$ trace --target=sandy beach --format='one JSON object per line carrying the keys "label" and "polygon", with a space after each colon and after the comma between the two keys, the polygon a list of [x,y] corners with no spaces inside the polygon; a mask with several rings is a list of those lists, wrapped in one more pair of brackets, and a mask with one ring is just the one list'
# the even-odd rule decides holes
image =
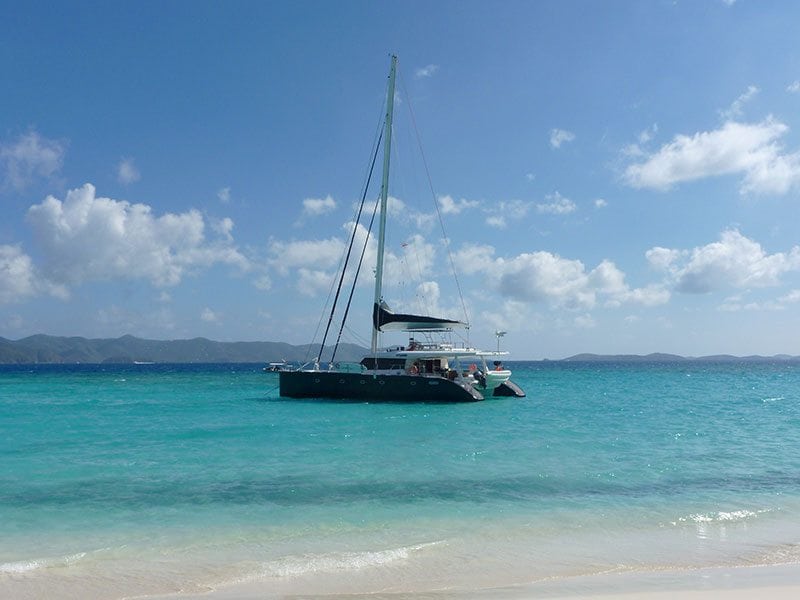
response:
{"label": "sandy beach", "polygon": [[399,591],[404,585],[398,584],[394,591],[347,592],[343,590],[324,592],[285,591],[276,594],[272,585],[264,582],[255,582],[212,590],[202,593],[149,596],[152,600],[241,600],[271,599],[400,600],[530,600],[537,599],[590,600],[667,600],[739,600],[757,598],[788,600],[800,597],[800,564],[714,568],[668,571],[616,573],[536,582],[527,585],[469,590],[448,589],[421,591]]}

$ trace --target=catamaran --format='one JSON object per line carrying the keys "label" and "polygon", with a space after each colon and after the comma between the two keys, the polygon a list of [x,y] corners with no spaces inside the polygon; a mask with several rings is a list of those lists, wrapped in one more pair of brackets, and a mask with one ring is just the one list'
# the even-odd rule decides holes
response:
{"label": "catamaran", "polygon": [[[334,363],[338,339],[327,367],[320,366],[325,338],[313,363],[294,370],[280,370],[279,375],[280,395],[284,397],[346,399],[363,401],[452,402],[480,401],[489,396],[525,396],[524,392],[511,380],[511,371],[503,366],[502,359],[507,353],[499,350],[499,338],[506,333],[498,331],[498,350],[484,351],[464,345],[458,346],[436,336],[467,326],[466,322],[424,315],[392,312],[383,297],[384,263],[390,158],[397,58],[391,56],[383,134],[383,162],[382,183],[379,201],[379,222],[370,354],[356,364]],[[379,334],[388,331],[404,331],[410,335],[407,345],[379,348]],[[349,248],[342,268],[339,289],[342,283],[355,237],[355,225]],[[326,338],[338,303],[334,299],[325,335]],[[372,162],[374,167],[380,145],[379,141]],[[347,304],[348,310],[355,285],[354,281]],[[356,276],[362,266],[359,259]],[[361,216],[360,208],[356,222]]]}

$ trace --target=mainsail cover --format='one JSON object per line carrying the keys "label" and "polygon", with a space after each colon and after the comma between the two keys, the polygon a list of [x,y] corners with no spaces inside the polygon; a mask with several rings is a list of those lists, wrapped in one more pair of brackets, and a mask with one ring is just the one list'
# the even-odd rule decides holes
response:
{"label": "mainsail cover", "polygon": [[379,331],[392,331],[447,330],[457,327],[465,327],[467,324],[460,321],[440,318],[423,315],[393,313],[389,308],[384,301],[379,304],[375,302],[373,310],[373,324],[375,329]]}

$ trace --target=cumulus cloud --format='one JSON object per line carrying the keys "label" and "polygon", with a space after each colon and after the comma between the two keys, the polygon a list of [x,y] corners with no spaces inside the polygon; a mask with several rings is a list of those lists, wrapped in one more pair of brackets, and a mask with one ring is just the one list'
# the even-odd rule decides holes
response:
{"label": "cumulus cloud", "polygon": [[571,213],[577,210],[577,207],[574,202],[567,198],[562,196],[559,192],[546,196],[545,202],[536,205],[538,213],[562,215]]}
{"label": "cumulus cloud", "polygon": [[575,139],[575,134],[569,131],[555,128],[551,130],[550,135],[550,143],[553,148],[560,148],[562,144],[570,142]]}
{"label": "cumulus cloud", "polygon": [[298,276],[296,286],[297,290],[302,294],[306,296],[316,296],[322,293],[326,293],[330,290],[334,280],[334,273],[316,269],[311,269],[303,267],[297,270]]}
{"label": "cumulus cloud", "polygon": [[231,187],[224,187],[219,189],[217,193],[217,199],[224,204],[228,204],[231,199]]}
{"label": "cumulus cloud", "polygon": [[[434,281],[422,281],[416,286],[413,300],[405,302],[401,301],[393,302],[391,306],[395,311],[434,315],[447,318],[451,316],[440,305],[441,292],[438,282]],[[453,316],[452,318],[459,320],[459,316]],[[463,320],[463,314],[460,319]]]}
{"label": "cumulus cloud", "polygon": [[479,202],[474,200],[461,199],[457,201],[447,194],[446,196],[440,196],[438,199],[439,204],[442,214],[458,214],[465,210],[475,208],[479,206]]}
{"label": "cumulus cloud", "polygon": [[435,212],[424,213],[413,209],[402,200],[393,196],[388,196],[387,201],[387,215],[395,222],[405,224],[412,224],[421,230],[429,231],[435,223],[437,218]]}
{"label": "cumulus cloud", "polygon": [[126,185],[133,183],[141,179],[141,175],[132,158],[123,158],[117,166],[117,178],[120,183]]}
{"label": "cumulus cloud", "polygon": [[598,198],[594,200],[594,206],[599,209],[604,208],[608,206],[608,202],[604,199],[600,198]]}
{"label": "cumulus cloud", "polygon": [[[271,240],[268,248],[269,254],[268,265],[280,276],[293,276],[296,289],[305,295],[313,296],[328,291],[330,284],[338,274],[347,244],[353,231],[353,222],[344,225],[345,235],[321,240],[295,240],[289,241]],[[388,287],[419,280],[430,275],[437,260],[437,249],[420,234],[415,234],[408,237],[396,247],[391,248],[387,245],[384,256],[384,285]],[[377,257],[377,244],[373,235],[369,235],[365,227],[359,224],[356,229],[354,247],[346,279],[352,281],[358,261],[357,257],[366,244],[359,285],[371,285],[375,281],[370,276]]]}
{"label": "cumulus cloud", "polygon": [[721,233],[720,240],[692,250],[679,250],[656,247],[647,252],[647,258],[653,266],[667,273],[677,291],[688,293],[707,293],[724,289],[745,289],[780,285],[781,276],[788,272],[800,270],[800,247],[795,246],[787,253],[768,254],[759,243],[744,236],[738,230],[728,230]]}
{"label": "cumulus cloud", "polygon": [[423,67],[416,69],[415,74],[416,78],[426,78],[431,77],[439,70],[439,66],[435,64],[429,64]]}
{"label": "cumulus cloud", "polygon": [[59,141],[47,139],[36,132],[32,131],[18,137],[15,141],[7,143],[0,143],[0,166],[5,184],[21,191],[38,178],[51,178],[61,169],[65,153],[65,144]]}
{"label": "cumulus cloud", "polygon": [[37,292],[36,280],[31,259],[18,246],[0,245],[0,304],[15,302],[33,295]]}
{"label": "cumulus cloud", "polygon": [[468,273],[478,273],[506,298],[520,302],[544,303],[553,307],[581,310],[592,309],[601,299],[608,306],[615,307],[629,302],[649,306],[666,303],[669,299],[669,292],[660,286],[632,289],[625,281],[625,275],[611,261],[605,260],[589,271],[581,261],[567,259],[545,251],[520,254],[510,259],[496,258],[494,247],[488,246],[465,245],[455,255],[460,271]]}
{"label": "cumulus cloud", "polygon": [[303,215],[313,217],[323,215],[332,212],[337,207],[335,200],[329,195],[322,199],[312,198],[307,198],[303,200]]}
{"label": "cumulus cloud", "polygon": [[69,294],[64,287],[51,283],[39,275],[30,257],[22,251],[20,247],[15,245],[0,245],[0,304],[6,304],[21,301],[44,292],[65,299]]}
{"label": "cumulus cloud", "polygon": [[328,269],[335,266],[343,255],[345,243],[341,238],[332,237],[324,240],[295,240],[287,242],[276,240],[272,240],[269,245],[269,251],[271,255],[270,264],[282,275],[288,274],[290,269],[314,267],[323,269]]}
{"label": "cumulus cloud", "polygon": [[181,214],[153,215],[151,207],[96,196],[94,185],[86,184],[68,192],[63,202],[50,195],[42,203],[29,208],[27,216],[39,242],[44,258],[42,269],[48,279],[56,283],[73,285],[88,281],[122,279],[144,279],[159,287],[177,285],[185,275],[219,263],[243,269],[250,268],[247,259],[226,239],[206,240],[204,217],[195,209]]}
{"label": "cumulus cloud", "polygon": [[749,124],[730,121],[717,130],[697,133],[692,136],[679,135],[642,161],[628,166],[624,176],[626,183],[632,187],[665,190],[678,183],[729,174],[742,174],[743,178],[740,192],[769,193],[783,194],[800,182],[800,153],[785,154],[778,140],[789,131],[786,125],[770,117],[759,123]]}

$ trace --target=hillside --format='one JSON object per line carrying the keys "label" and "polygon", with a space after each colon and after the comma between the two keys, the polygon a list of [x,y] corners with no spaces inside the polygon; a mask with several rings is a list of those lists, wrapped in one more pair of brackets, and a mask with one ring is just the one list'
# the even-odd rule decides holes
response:
{"label": "hillside", "polygon": [[[219,342],[202,338],[182,340],[147,340],[128,335],[113,339],[88,339],[80,337],[59,337],[40,334],[14,341],[0,337],[0,364],[55,363],[130,363],[136,361],[166,363],[260,363],[284,360],[295,362],[306,361],[311,354],[308,345],[295,346],[279,342]],[[358,361],[367,353],[365,349],[353,344],[340,344],[336,359],[344,361]],[[318,346],[313,346],[313,354],[318,350]],[[329,356],[327,349],[323,357]]]}

